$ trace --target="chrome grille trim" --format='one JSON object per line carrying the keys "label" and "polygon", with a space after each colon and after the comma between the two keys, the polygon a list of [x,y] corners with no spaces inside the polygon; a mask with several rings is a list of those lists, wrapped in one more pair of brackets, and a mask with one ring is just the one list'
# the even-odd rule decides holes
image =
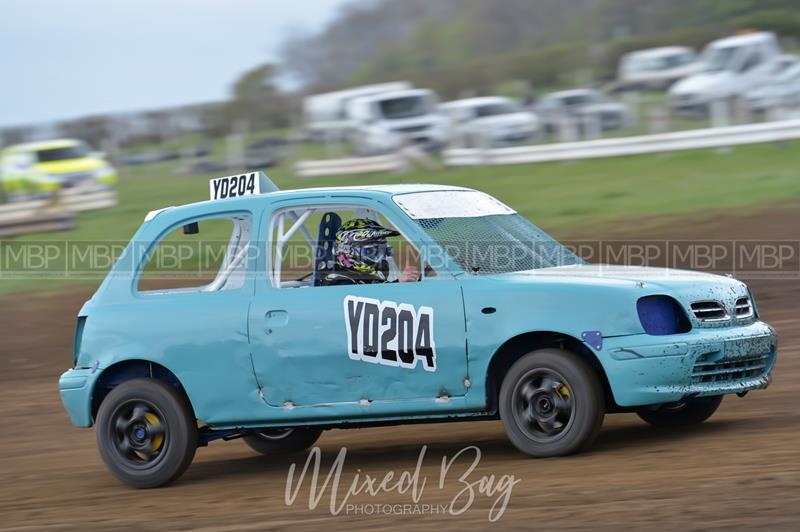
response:
{"label": "chrome grille trim", "polygon": [[716,322],[725,321],[731,319],[723,304],[718,301],[712,300],[705,301],[698,301],[690,304],[692,312],[697,319],[702,322]]}
{"label": "chrome grille trim", "polygon": [[736,300],[735,307],[735,316],[739,319],[744,319],[752,317],[754,314],[753,307],[749,297],[743,297]]}

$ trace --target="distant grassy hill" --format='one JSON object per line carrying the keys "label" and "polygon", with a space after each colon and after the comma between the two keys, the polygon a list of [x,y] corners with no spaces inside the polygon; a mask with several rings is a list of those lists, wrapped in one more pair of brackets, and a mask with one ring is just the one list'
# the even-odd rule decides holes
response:
{"label": "distant grassy hill", "polygon": [[628,51],[662,45],[688,45],[698,48],[713,39],[745,29],[771,30],[787,38],[800,39],[800,0],[535,0],[403,0],[377,0],[369,3],[354,3],[317,35],[296,37],[286,43],[282,68],[304,81],[314,90],[396,79],[408,79],[421,86],[433,88],[448,99],[469,92],[486,93],[511,80],[526,82],[536,91],[573,82],[578,71],[596,81],[609,80],[615,75],[619,57]]}

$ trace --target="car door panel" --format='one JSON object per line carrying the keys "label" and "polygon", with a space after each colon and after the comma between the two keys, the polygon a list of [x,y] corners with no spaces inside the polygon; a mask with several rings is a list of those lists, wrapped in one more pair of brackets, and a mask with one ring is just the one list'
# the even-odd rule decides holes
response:
{"label": "car door panel", "polygon": [[249,327],[251,337],[254,369],[265,401],[272,406],[301,406],[348,402],[390,401],[464,395],[467,374],[464,318],[460,287],[452,280],[429,280],[424,282],[334,286],[310,288],[271,288],[256,296],[251,306]]}

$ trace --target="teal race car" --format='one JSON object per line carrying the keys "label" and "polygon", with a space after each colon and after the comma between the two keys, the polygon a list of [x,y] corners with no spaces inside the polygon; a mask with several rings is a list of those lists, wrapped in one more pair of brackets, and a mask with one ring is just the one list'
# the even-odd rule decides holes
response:
{"label": "teal race car", "polygon": [[[99,451],[108,468],[123,482],[136,487],[156,487],[176,479],[187,469],[198,447],[216,439],[243,438],[254,450],[267,454],[298,452],[311,447],[325,429],[441,421],[501,419],[512,445],[536,458],[564,455],[586,448],[598,434],[606,412],[636,412],[648,423],[666,427],[700,423],[712,415],[724,396],[767,387],[776,356],[777,338],[774,329],[761,321],[747,285],[729,277],[687,271],[588,264],[503,203],[481,192],[460,187],[429,185],[360,186],[280,191],[260,172],[211,180],[209,201],[151,211],[94,295],[79,311],[72,367],[61,376],[59,386],[64,405],[76,427],[95,427]],[[343,273],[359,269],[362,262],[383,267],[369,283]]]}

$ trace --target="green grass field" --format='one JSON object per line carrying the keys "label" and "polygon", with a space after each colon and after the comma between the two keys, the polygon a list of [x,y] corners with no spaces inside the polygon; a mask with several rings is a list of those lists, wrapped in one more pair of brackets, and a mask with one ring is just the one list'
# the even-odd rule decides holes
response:
{"label": "green grass field", "polygon": [[[706,211],[764,205],[800,198],[800,142],[738,147],[725,154],[709,149],[668,154],[599,159],[573,162],[413,171],[402,175],[378,174],[302,179],[294,177],[288,165],[274,169],[268,173],[281,188],[392,183],[442,183],[477,188],[496,196],[548,231],[574,233],[578,227],[648,217],[702,213]],[[173,163],[122,168],[119,187],[120,204],[116,208],[80,214],[77,229],[69,232],[32,235],[1,243],[5,249],[16,247],[15,242],[79,240],[100,241],[127,241],[138,227],[149,210],[208,199],[208,176],[176,176]],[[58,280],[47,282],[0,277],[0,292],[57,287],[68,281]]]}

